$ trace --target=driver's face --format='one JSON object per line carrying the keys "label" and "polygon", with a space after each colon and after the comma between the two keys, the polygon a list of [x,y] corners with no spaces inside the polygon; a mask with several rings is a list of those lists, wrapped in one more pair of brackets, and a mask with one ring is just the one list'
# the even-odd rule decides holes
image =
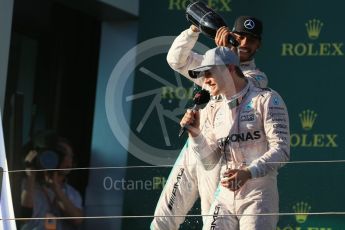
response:
{"label": "driver's face", "polygon": [[234,33],[235,37],[235,39],[239,42],[240,60],[242,62],[248,61],[252,59],[256,52],[259,47],[260,47],[261,43],[260,39],[259,39],[254,36],[247,34]]}

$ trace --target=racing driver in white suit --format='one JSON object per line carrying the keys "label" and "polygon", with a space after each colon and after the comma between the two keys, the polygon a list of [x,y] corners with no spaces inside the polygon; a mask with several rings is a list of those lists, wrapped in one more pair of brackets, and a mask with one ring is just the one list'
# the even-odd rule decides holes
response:
{"label": "racing driver in white suit", "polygon": [[[188,110],[181,121],[181,126],[189,126],[188,130],[190,139],[187,152],[197,154],[207,172],[209,166],[221,160],[221,166],[220,180],[209,214],[204,220],[204,229],[237,230],[275,230],[278,221],[279,203],[277,184],[277,171],[289,160],[290,152],[290,141],[288,113],[284,102],[278,93],[270,89],[261,89],[254,86],[245,77],[239,67],[239,60],[237,55],[226,47],[217,47],[206,52],[200,66],[189,71],[189,77],[202,79],[212,96],[222,95],[225,100],[216,107],[206,106],[206,112],[200,113],[196,111]],[[208,184],[207,180],[202,183]]]}
{"label": "racing driver in white suit", "polygon": [[[213,167],[209,166],[208,170],[205,170],[200,161],[195,155],[188,152],[188,140],[186,145],[182,150],[170,174],[166,184],[158,202],[155,212],[155,217],[151,225],[151,229],[168,230],[173,230],[178,229],[185,219],[184,217],[192,207],[199,196],[201,199],[201,214],[208,214],[209,209],[215,193],[218,183],[220,170],[220,165],[217,161]],[[218,46],[228,46],[228,35],[232,34],[240,44],[239,48],[241,64],[240,67],[246,77],[258,87],[264,88],[267,87],[267,76],[255,67],[254,56],[261,43],[262,23],[257,18],[249,16],[241,16],[236,19],[232,32],[226,27],[220,28],[217,32],[215,41]],[[192,50],[200,34],[196,27],[192,27],[182,32],[174,41],[168,53],[167,60],[171,67],[186,77],[200,85],[204,83],[199,79],[193,79],[188,76],[188,69],[199,66],[203,58],[202,55],[192,52]],[[215,98],[210,101],[208,106],[214,107],[221,103],[222,98]],[[249,29],[244,26],[246,22],[253,22],[255,26]],[[202,113],[207,110],[201,110]],[[176,215],[178,217],[170,217]]]}

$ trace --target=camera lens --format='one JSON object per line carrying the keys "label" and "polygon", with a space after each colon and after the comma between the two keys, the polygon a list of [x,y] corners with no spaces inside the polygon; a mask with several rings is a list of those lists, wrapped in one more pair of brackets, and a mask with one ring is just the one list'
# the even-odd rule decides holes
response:
{"label": "camera lens", "polygon": [[46,151],[41,152],[38,157],[38,162],[40,166],[40,168],[45,169],[54,169],[58,168],[59,161],[59,157],[57,153],[54,151],[50,150],[46,150]]}

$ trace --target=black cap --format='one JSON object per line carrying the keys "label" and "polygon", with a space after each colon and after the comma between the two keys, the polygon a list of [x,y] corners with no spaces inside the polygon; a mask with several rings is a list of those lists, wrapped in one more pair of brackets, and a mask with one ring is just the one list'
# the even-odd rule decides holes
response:
{"label": "black cap", "polygon": [[262,22],[258,19],[254,17],[250,16],[239,16],[235,21],[234,26],[231,32],[249,34],[258,38],[261,39],[261,36],[263,28]]}

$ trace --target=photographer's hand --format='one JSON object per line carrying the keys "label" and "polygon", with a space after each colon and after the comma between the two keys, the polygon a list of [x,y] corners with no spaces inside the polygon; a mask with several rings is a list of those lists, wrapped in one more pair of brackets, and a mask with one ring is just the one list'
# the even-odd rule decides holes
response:
{"label": "photographer's hand", "polygon": [[58,173],[57,171],[53,171],[49,178],[49,183],[54,192],[57,193],[62,192],[62,183],[63,183],[59,177]]}
{"label": "photographer's hand", "polygon": [[[22,190],[21,195],[21,205],[26,208],[33,208],[33,196],[36,183],[36,176],[37,172],[35,171],[30,171],[34,168],[30,167],[26,167],[27,172],[26,170],[25,172],[27,176],[26,185],[24,189]],[[26,165],[32,165],[33,160],[34,160],[37,155],[37,153],[35,150],[31,150],[26,156],[24,160],[24,161]]]}
{"label": "photographer's hand", "polygon": [[[55,171],[51,174],[50,179],[51,184],[50,182],[51,187],[55,193],[57,200],[58,207],[65,213],[63,214],[72,217],[81,217],[84,215],[83,214],[82,210],[77,207],[73,204],[69,198],[65,193],[63,189],[64,179],[65,181],[65,176],[64,176],[60,174],[56,171]],[[73,219],[75,220],[71,220],[75,225],[79,225],[82,223],[82,219]]]}
{"label": "photographer's hand", "polygon": [[[26,156],[24,160],[24,161],[26,165],[30,165],[30,166],[25,168],[28,170],[32,170],[34,168],[31,165],[33,165],[33,161],[37,156],[37,151],[33,150],[31,150]],[[26,171],[26,175],[30,178],[31,177],[35,177],[36,175],[36,171]]]}

